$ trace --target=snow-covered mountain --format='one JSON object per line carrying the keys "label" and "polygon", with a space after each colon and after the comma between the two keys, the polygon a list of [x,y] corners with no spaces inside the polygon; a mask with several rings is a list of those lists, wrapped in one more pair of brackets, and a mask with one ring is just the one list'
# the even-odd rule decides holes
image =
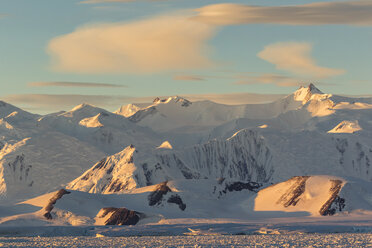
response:
{"label": "snow-covered mountain", "polygon": [[122,151],[116,154],[103,159],[97,163],[89,170],[72,182],[68,184],[67,188],[74,190],[84,191],[92,193],[114,193],[132,189],[156,184],[164,181],[188,179],[207,179],[226,178],[230,180],[243,181],[266,182],[270,180],[274,170],[272,160],[272,156],[265,143],[264,139],[255,132],[247,130],[243,130],[226,140],[213,140],[207,143],[190,147],[180,151],[174,151],[167,148],[159,148],[151,150],[146,150],[136,149],[133,145],[129,146]]}
{"label": "snow-covered mountain", "polygon": [[103,109],[87,104],[81,104],[67,112],[52,114],[42,117],[38,121],[40,125],[46,128],[51,128],[60,132],[78,139],[84,142],[87,142],[95,146],[99,149],[109,154],[115,153],[121,150],[125,147],[131,144],[142,145],[153,145],[160,141],[159,140],[158,135],[148,128],[139,126],[130,121],[126,118],[120,115],[114,114]]}
{"label": "snow-covered mountain", "polygon": [[[354,98],[324,93],[311,84],[275,102],[263,104],[225,105],[207,101],[192,102],[182,97],[157,98],[151,105],[126,105],[113,113],[88,104],[81,104],[71,110],[41,116],[29,113],[4,102],[0,102],[0,204],[9,204],[40,195],[40,197],[26,202],[32,206],[42,208],[34,217],[47,223],[59,218],[62,224],[91,224],[120,223],[124,220],[142,222],[161,218],[216,217],[239,218],[270,211],[289,212],[306,212],[312,215],[322,215],[355,210],[359,208],[370,210],[372,145],[372,98]],[[77,211],[76,204],[83,201],[95,207]],[[70,193],[63,194],[59,199],[53,192],[63,187]],[[19,217],[8,217],[0,222],[6,223]],[[119,221],[114,216],[127,216]],[[44,215],[52,217],[49,221]]]}

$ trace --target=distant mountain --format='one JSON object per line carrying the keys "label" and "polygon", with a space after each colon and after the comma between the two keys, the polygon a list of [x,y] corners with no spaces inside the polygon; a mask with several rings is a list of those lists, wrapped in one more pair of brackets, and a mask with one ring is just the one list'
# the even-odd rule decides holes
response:
{"label": "distant mountain", "polygon": [[98,149],[110,154],[116,153],[125,147],[131,144],[140,145],[156,145],[160,140],[158,135],[148,128],[138,126],[123,116],[112,113],[100,108],[87,104],[81,104],[67,112],[48,115],[40,118],[39,121],[39,125],[47,128],[51,128],[60,132],[96,146]]}

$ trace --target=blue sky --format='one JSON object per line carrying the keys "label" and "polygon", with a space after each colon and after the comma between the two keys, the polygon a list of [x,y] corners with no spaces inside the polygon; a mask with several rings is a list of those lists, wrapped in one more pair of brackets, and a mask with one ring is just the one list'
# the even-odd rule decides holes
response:
{"label": "blue sky", "polygon": [[[155,96],[184,95],[192,99],[207,98],[226,103],[238,103],[262,101],[262,97],[256,98],[248,93],[267,94],[270,101],[270,94],[288,94],[303,84],[315,82],[322,91],[331,93],[364,95],[372,93],[372,16],[371,1],[317,1],[285,0],[207,1],[181,0],[151,1],[89,0],[85,3],[78,0],[1,0],[0,5],[0,81],[2,86],[1,99],[35,112],[44,112],[68,109],[80,102],[88,102],[112,110],[126,103],[147,101]],[[240,95],[237,100],[236,93],[247,93],[246,99]],[[293,10],[287,6],[298,7]]]}

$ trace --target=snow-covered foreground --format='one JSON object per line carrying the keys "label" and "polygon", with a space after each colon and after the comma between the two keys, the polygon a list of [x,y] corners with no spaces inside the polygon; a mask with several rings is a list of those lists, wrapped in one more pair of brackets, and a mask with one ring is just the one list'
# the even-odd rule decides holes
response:
{"label": "snow-covered foreground", "polygon": [[126,237],[101,237],[97,238],[93,237],[59,237],[47,238],[43,237],[23,238],[0,238],[0,245],[4,246],[19,247],[111,247],[369,247],[372,242],[372,234],[359,234],[343,233],[341,234],[303,234],[281,235],[237,235],[215,236],[178,236],[172,237],[166,236]]}

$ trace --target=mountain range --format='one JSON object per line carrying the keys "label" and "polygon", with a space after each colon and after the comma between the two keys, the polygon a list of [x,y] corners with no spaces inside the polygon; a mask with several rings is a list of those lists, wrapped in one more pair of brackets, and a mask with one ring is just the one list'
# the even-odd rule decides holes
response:
{"label": "mountain range", "polygon": [[368,213],[372,210],[372,98],[356,98],[327,94],[310,84],[279,100],[265,104],[225,105],[207,101],[192,102],[176,95],[165,99],[157,98],[147,106],[131,104],[122,106],[114,113],[88,104],[81,104],[69,111],[40,115],[30,113],[7,103],[0,101],[0,225],[18,225],[24,223],[42,225],[120,225],[155,222],[171,218],[258,218],[263,215],[295,216],[299,215],[314,216],[345,214],[361,211]]}

